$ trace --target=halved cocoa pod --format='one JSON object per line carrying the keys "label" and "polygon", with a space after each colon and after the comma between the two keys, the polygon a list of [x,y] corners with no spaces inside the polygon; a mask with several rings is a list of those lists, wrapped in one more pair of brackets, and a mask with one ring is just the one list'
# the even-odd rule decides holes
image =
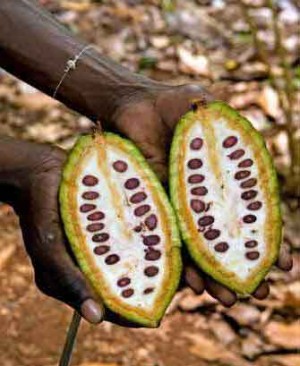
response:
{"label": "halved cocoa pod", "polygon": [[78,262],[82,270],[97,293],[109,309],[126,319],[148,327],[157,327],[176,290],[181,273],[180,238],[175,215],[161,184],[141,154],[132,143],[111,133],[81,136],[69,156],[63,172],[60,193],[61,212],[66,233]]}
{"label": "halved cocoa pod", "polygon": [[[270,155],[261,136],[248,121],[223,102],[212,102],[187,113],[177,125],[171,149],[170,164],[170,187],[171,197],[183,238],[191,255],[199,267],[221,283],[242,295],[246,295],[253,292],[277,259],[280,245],[282,224],[280,210],[277,180]],[[206,177],[198,184],[194,184],[194,176]],[[193,148],[197,141],[201,141],[197,149]],[[199,160],[203,164],[195,164]]]}

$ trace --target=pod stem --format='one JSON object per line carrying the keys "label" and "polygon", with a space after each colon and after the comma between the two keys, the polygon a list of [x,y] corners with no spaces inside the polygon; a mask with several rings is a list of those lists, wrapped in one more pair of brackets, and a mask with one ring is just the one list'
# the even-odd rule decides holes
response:
{"label": "pod stem", "polygon": [[69,366],[71,361],[72,353],[76,339],[81,319],[81,315],[76,311],[75,310],[67,333],[66,339],[59,363],[59,366]]}
{"label": "pod stem", "polygon": [[195,98],[197,99],[193,99],[190,107],[194,112],[198,110],[198,108],[203,108],[207,106],[207,100],[206,102],[205,98]]}
{"label": "pod stem", "polygon": [[92,135],[95,136],[101,134],[99,135],[103,135],[103,131],[104,132],[102,124],[100,120],[96,120],[95,122],[95,126],[92,127]]}

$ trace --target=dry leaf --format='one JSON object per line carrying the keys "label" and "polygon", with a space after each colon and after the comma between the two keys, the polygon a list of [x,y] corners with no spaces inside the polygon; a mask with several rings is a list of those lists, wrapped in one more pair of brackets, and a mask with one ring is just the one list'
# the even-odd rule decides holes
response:
{"label": "dry leaf", "polygon": [[262,341],[257,334],[251,332],[246,338],[242,340],[242,354],[249,358],[252,358],[261,353],[261,352],[263,348],[263,343]]}
{"label": "dry leaf", "polygon": [[244,362],[241,358],[237,356],[232,352],[228,351],[223,345],[217,342],[211,338],[207,337],[203,334],[197,333],[199,334],[189,334],[183,333],[182,336],[187,338],[191,340],[193,344],[189,347],[189,351],[194,355],[204,360],[211,361],[220,361],[220,363],[229,364],[232,366],[245,366],[249,363]]}
{"label": "dry leaf", "polygon": [[265,327],[264,333],[268,339],[270,343],[273,343],[274,345],[288,349],[300,349],[300,323],[299,321],[289,324],[278,322],[272,321]]}
{"label": "dry leaf", "polygon": [[91,4],[89,0],[84,1],[80,2],[76,1],[70,1],[66,0],[61,2],[61,7],[66,10],[81,12],[89,10],[91,8]]}
{"label": "dry leaf", "polygon": [[77,366],[120,366],[119,364],[113,363],[102,363],[94,362],[96,363],[92,362],[93,363],[87,362],[89,363],[84,363]]}
{"label": "dry leaf", "polygon": [[0,272],[3,270],[8,263],[11,257],[12,257],[16,250],[16,245],[12,244],[5,246],[0,252]]}
{"label": "dry leaf", "polygon": [[214,319],[211,319],[208,324],[210,329],[218,340],[223,344],[227,346],[228,345],[233,343],[238,337],[238,336],[229,325],[226,321]]}
{"label": "dry leaf", "polygon": [[157,69],[168,72],[176,73],[177,69],[177,65],[175,61],[173,60],[162,60],[164,61],[159,61],[156,66]]}
{"label": "dry leaf", "polygon": [[184,311],[193,311],[200,307],[207,306],[214,304],[217,304],[217,301],[209,295],[210,294],[205,293],[202,295],[196,295],[190,291],[187,295],[182,298],[179,303],[179,308]]}
{"label": "dry leaf", "polygon": [[0,98],[7,98],[12,99],[13,89],[10,87],[6,85],[0,85]]}
{"label": "dry leaf", "polygon": [[178,309],[181,299],[185,297],[186,296],[184,291],[181,291],[177,292],[169,305],[166,311],[166,315],[169,315],[173,313]]}
{"label": "dry leaf", "polygon": [[25,108],[32,111],[37,111],[42,110],[46,108],[50,108],[59,104],[59,102],[52,98],[51,98],[45,94],[38,92],[33,93],[23,94],[15,98],[14,103],[16,106],[20,107]]}
{"label": "dry leaf", "polygon": [[27,132],[29,137],[39,141],[55,142],[60,138],[63,136],[67,136],[69,134],[69,130],[58,124],[50,124],[46,125],[41,123],[36,124],[28,127],[28,128]]}
{"label": "dry leaf", "polygon": [[154,36],[150,38],[150,41],[153,46],[158,49],[162,49],[168,47],[170,43],[170,39],[166,36]]}
{"label": "dry leaf", "polygon": [[300,309],[300,282],[298,281],[299,282],[294,282],[287,285],[282,286],[278,287],[274,295],[276,298],[282,301],[282,305],[285,306],[297,309]]}
{"label": "dry leaf", "polygon": [[233,95],[230,99],[230,103],[233,107],[237,109],[241,109],[248,108],[250,105],[255,104],[256,101],[258,97],[258,91],[245,91],[247,92],[240,93]]}
{"label": "dry leaf", "polygon": [[240,303],[239,303],[230,309],[225,311],[227,315],[231,317],[237,321],[240,325],[245,326],[250,326],[254,324],[259,322],[261,317],[261,312],[254,306],[246,304]]}
{"label": "dry leaf", "polygon": [[279,104],[279,99],[278,94],[271,86],[267,85],[265,85],[258,99],[258,102],[260,106],[266,114],[273,117],[273,118],[277,118],[280,116],[281,112]]}
{"label": "dry leaf", "polygon": [[178,47],[177,51],[180,62],[180,67],[181,71],[198,75],[207,76],[207,77],[212,75],[211,74],[209,67],[209,62],[206,56],[202,55],[194,55],[188,50],[182,47]]}
{"label": "dry leaf", "polygon": [[284,355],[274,356],[276,355],[262,357],[262,361],[261,366],[300,366],[300,355],[299,355],[293,354],[295,355]]}

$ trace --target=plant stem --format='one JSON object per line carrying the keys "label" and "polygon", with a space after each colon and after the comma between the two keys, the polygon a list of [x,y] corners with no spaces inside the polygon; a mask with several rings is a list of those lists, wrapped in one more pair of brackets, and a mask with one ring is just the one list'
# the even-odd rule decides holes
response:
{"label": "plant stem", "polygon": [[284,48],[283,48],[276,7],[273,0],[268,0],[267,4],[272,13],[272,24],[275,40],[275,49],[279,58],[283,68],[284,86],[284,90],[281,90],[277,84],[270,64],[269,59],[262,41],[258,38],[258,29],[257,25],[249,13],[249,6],[242,1],[239,2],[242,13],[250,29],[253,36],[253,43],[259,58],[266,66],[270,84],[274,90],[276,90],[278,94],[280,107],[284,113],[285,123],[284,128],[288,137],[288,142],[289,152],[291,159],[289,172],[291,176],[300,174],[300,163],[299,142],[296,138],[296,129],[293,123],[293,106],[294,98],[291,73],[289,67],[286,57]]}
{"label": "plant stem", "polygon": [[275,49],[281,64],[283,68],[284,86],[284,90],[286,99],[286,103],[283,109],[285,116],[286,130],[288,137],[289,148],[291,159],[290,174],[300,173],[300,166],[299,157],[297,151],[299,148],[298,142],[295,137],[296,132],[296,128],[293,124],[293,109],[294,103],[293,82],[290,69],[289,64],[286,57],[286,52],[283,46],[280,27],[279,26],[278,16],[275,5],[274,0],[268,0],[267,5],[272,13],[272,23],[273,31],[275,39]]}
{"label": "plant stem", "polygon": [[75,342],[81,319],[81,315],[76,311],[75,310],[68,330],[68,331],[64,347],[61,356],[59,364],[59,366],[69,366],[71,361],[72,353]]}

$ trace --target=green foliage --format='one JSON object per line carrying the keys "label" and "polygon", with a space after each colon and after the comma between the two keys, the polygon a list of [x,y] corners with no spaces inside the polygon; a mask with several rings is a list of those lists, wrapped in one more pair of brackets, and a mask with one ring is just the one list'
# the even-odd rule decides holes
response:
{"label": "green foliage", "polygon": [[157,62],[157,59],[155,57],[147,56],[142,56],[139,61],[139,70],[152,69],[156,66]]}
{"label": "green foliage", "polygon": [[176,10],[176,0],[162,0],[161,3],[162,10],[165,12],[172,12]]}

